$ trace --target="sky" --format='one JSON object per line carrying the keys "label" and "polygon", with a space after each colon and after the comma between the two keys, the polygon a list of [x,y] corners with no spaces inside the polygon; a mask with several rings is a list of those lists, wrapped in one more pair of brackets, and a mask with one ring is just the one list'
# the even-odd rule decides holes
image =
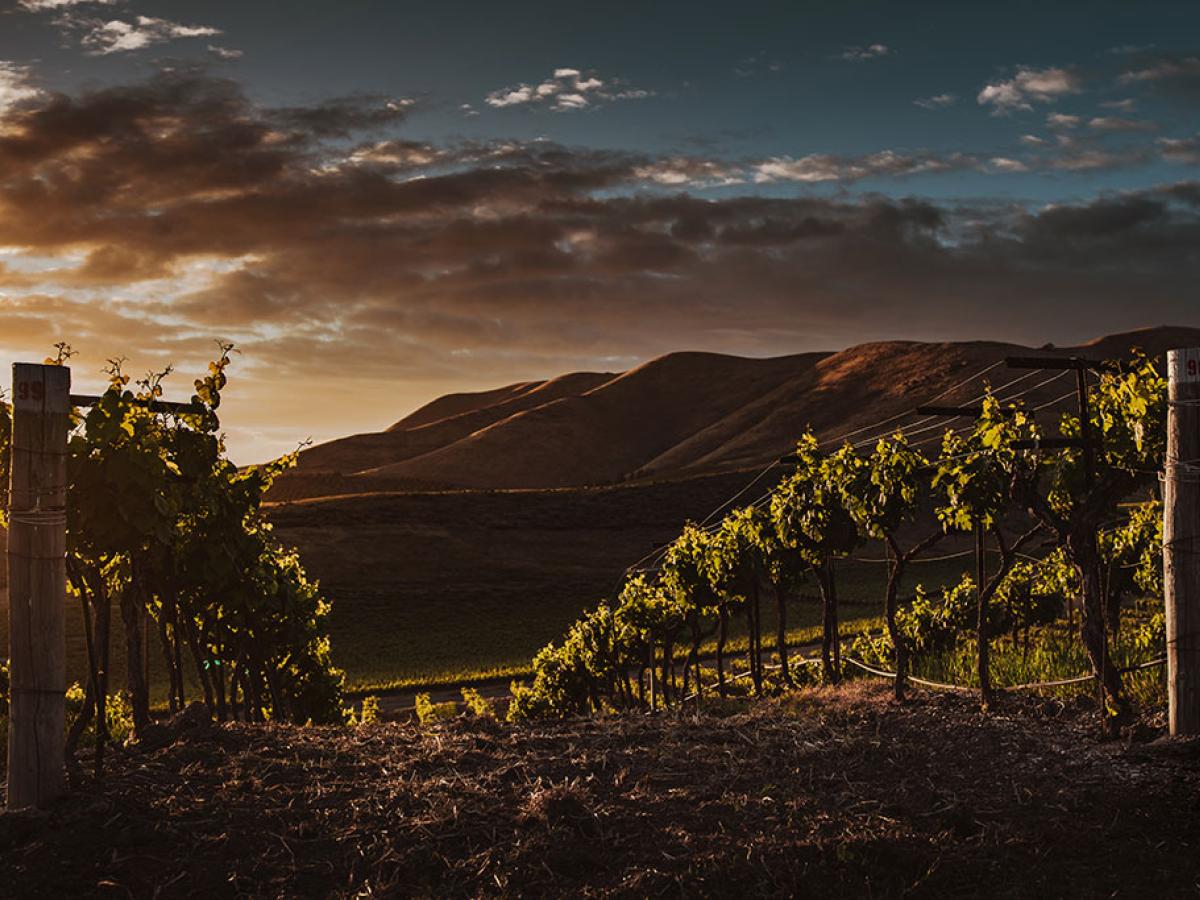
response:
{"label": "sky", "polygon": [[880,2],[509,4],[459,2],[0,0],[0,358],[37,361],[65,339],[79,390],[100,387],[106,360],[122,359],[129,375],[175,366],[166,393],[184,399],[220,339],[238,345],[223,415],[234,459],[259,462],[312,440],[383,428],[434,396],[585,370],[620,371],[675,349],[771,356],[890,339],[1076,343],[1117,331],[1161,324],[1200,324],[1200,4],[1193,2]]}

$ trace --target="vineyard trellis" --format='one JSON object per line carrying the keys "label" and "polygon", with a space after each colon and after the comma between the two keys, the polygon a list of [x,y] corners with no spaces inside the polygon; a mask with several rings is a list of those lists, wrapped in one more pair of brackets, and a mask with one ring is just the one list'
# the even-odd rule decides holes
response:
{"label": "vineyard trellis", "polygon": [[[881,544],[888,575],[882,597],[884,633],[863,643],[878,660],[891,660],[891,671],[862,659],[850,660],[893,679],[896,697],[903,697],[914,659],[971,628],[975,639],[976,681],[984,704],[991,700],[989,643],[1004,632],[1023,639],[1028,653],[1030,631],[1067,612],[1073,623],[1078,599],[1080,643],[1093,673],[1078,678],[1049,680],[1049,685],[1095,681],[1109,730],[1128,720],[1131,710],[1121,677],[1144,666],[1118,666],[1111,642],[1120,632],[1121,597],[1137,592],[1161,596],[1162,505],[1158,482],[1165,445],[1168,383],[1153,361],[1137,352],[1125,361],[1099,364],[1052,360],[999,360],[927,401],[926,406],[958,393],[1008,361],[1031,370],[960,404],[973,418],[967,427],[947,428],[939,408],[905,426],[907,411],[822,441],[806,431],[789,457],[768,464],[726,502],[626,570],[625,587],[537,654],[530,682],[514,684],[511,717],[564,716],[613,707],[656,707],[655,683],[666,707],[705,697],[699,648],[716,632],[716,693],[727,694],[727,624],[735,617],[746,618],[746,676],[756,694],[763,693],[760,594],[773,592],[778,610],[774,669],[783,685],[795,680],[785,641],[787,604],[807,578],[816,582],[823,600],[821,674],[830,683],[841,677],[837,563],[864,557],[858,549],[868,540]],[[934,596],[919,585],[914,599],[901,603],[898,586],[908,571],[953,532],[976,536],[976,549],[945,556],[977,556],[977,571]],[[1141,623],[1135,642],[1151,652],[1162,642],[1163,616],[1155,613]],[[1076,389],[1027,408],[1023,398],[1075,373]],[[1078,409],[1060,412],[1058,434],[1047,434],[1035,415],[1074,398]],[[771,488],[749,503],[736,505],[774,469],[788,468]],[[629,671],[653,672],[649,705],[642,690],[629,689]],[[931,455],[920,449],[935,428],[941,446]],[[675,655],[683,657],[683,689],[675,685]],[[690,644],[680,655],[674,650],[681,633]],[[596,654],[594,635],[604,633],[603,654]],[[609,691],[606,684],[623,682],[627,690]],[[991,554],[995,561],[987,572],[982,561]]]}
{"label": "vineyard trellis", "polygon": [[[1058,616],[1067,597],[1080,599],[1080,635],[1110,729],[1131,712],[1121,676],[1155,662],[1120,666],[1110,644],[1121,628],[1121,596],[1133,590],[1163,594],[1163,520],[1160,490],[1169,410],[1195,407],[1200,398],[1167,395],[1167,382],[1151,359],[1139,355],[1097,371],[1092,384],[1079,369],[1077,390],[1026,410],[1021,398],[1067,375],[1066,370],[1021,389],[1037,370],[980,393],[970,426],[954,429],[918,422],[886,430],[909,413],[845,433],[837,448],[806,431],[798,441],[782,479],[750,504],[733,506],[781,462],[776,460],[710,515],[635,565],[612,600],[585,614],[562,639],[536,655],[532,683],[513,686],[512,717],[571,715],[611,707],[674,708],[706,694],[703,642],[716,637],[716,694],[724,696],[741,676],[726,672],[730,622],[745,620],[746,676],[757,696],[767,691],[767,671],[787,685],[801,680],[813,666],[791,666],[787,646],[787,608],[808,580],[816,581],[822,605],[821,671],[828,682],[841,678],[843,658],[838,616],[838,566],[873,540],[885,549],[884,632],[859,641],[873,659],[845,658],[894,680],[898,698],[912,676],[913,660],[974,626],[977,679],[985,703],[990,699],[988,643],[1009,630],[1014,637]],[[219,718],[339,721],[342,675],[332,665],[323,623],[330,609],[293,554],[278,544],[261,509],[264,492],[294,457],[240,471],[225,457],[218,413],[232,347],[225,345],[187,404],[163,402],[164,371],[131,385],[120,361],[110,362],[108,390],[98,397],[75,398],[67,447],[49,453],[61,470],[13,505],[13,524],[62,531],[66,545],[41,557],[66,567],[60,579],[80,603],[90,664],[79,713],[65,741],[69,757],[89,727],[95,734],[98,771],[108,738],[110,613],[119,609],[134,734],[151,729],[148,669],[153,634],[159,642],[170,710],[185,706],[189,685],[199,685],[205,705]],[[978,572],[935,596],[920,588],[904,602],[897,589],[909,566],[929,560],[928,551],[954,531],[977,535]],[[27,699],[62,694],[57,674],[43,683],[14,671],[14,726],[26,723]],[[20,487],[11,459],[31,448],[13,439],[5,403],[0,428],[0,471]],[[1176,449],[1168,460],[1169,486],[1195,483],[1200,453]],[[764,663],[763,595],[775,599],[777,665]],[[1045,435],[1034,414],[1073,396],[1080,411],[1060,415],[1058,435]],[[1171,629],[1158,613],[1136,635],[1142,649],[1154,649]],[[9,792],[9,802],[45,802],[58,788],[53,776],[43,785]],[[983,536],[990,536],[998,563],[989,575],[983,571]],[[67,347],[44,367],[69,380]],[[1166,542],[1172,553],[1194,556],[1187,534]],[[921,450],[929,430],[941,428],[936,456]],[[43,724],[62,715],[34,701],[35,718]],[[998,362],[933,399],[951,394],[998,367]],[[31,558],[17,530],[9,555]],[[1171,654],[1195,652],[1172,639],[1166,643]],[[1039,538],[1049,543],[1041,555],[1026,553]],[[1041,682],[1043,687],[1079,681],[1075,678]],[[61,634],[61,622],[47,621],[46,630]]]}
{"label": "vineyard trellis", "polygon": [[[101,772],[115,712],[110,706],[111,611],[118,610],[132,732],[138,739],[152,730],[149,671],[153,643],[158,643],[169,711],[182,710],[193,690],[217,719],[341,722],[343,674],[332,665],[326,627],[330,606],[304,571],[296,554],[277,542],[261,506],[274,477],[295,462],[295,453],[266,465],[239,469],[227,458],[218,414],[234,347],[224,343],[188,403],[168,403],[161,398],[170,369],[131,383],[120,359],[108,362],[108,389],[97,397],[63,396],[57,444],[49,453],[57,463],[55,484],[30,484],[30,491],[18,492],[29,470],[24,447],[13,445],[7,426],[0,433],[0,473],[12,475],[13,525],[22,526],[37,511],[55,510],[55,520],[35,523],[39,533],[66,542],[53,551],[54,563],[27,584],[19,574],[10,585],[10,635],[37,636],[42,649],[12,656],[13,707],[9,721],[9,806],[43,805],[62,789],[61,770],[90,729],[95,739],[94,766]],[[79,603],[86,641],[88,669],[78,712],[63,742],[62,590]],[[39,366],[22,366],[13,390],[19,424],[32,434],[44,425],[44,409],[22,411],[32,374],[69,385],[70,348],[60,344],[58,356]],[[42,730],[60,735],[54,747],[39,738],[21,704],[27,686],[57,699],[36,709]],[[19,526],[10,533],[10,570],[22,573],[23,531]],[[38,652],[56,657],[48,680]],[[0,422],[10,422],[9,405],[0,398]]]}

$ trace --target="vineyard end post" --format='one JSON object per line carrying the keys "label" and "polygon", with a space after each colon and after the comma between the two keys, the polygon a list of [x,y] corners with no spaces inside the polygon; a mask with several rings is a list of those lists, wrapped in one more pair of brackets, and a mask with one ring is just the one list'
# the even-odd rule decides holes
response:
{"label": "vineyard end post", "polygon": [[13,378],[8,550],[10,699],[7,786],[7,808],[44,807],[65,791],[64,746],[65,742],[66,460],[70,398],[70,371],[67,367],[18,363],[13,366]]}
{"label": "vineyard end post", "polygon": [[987,578],[986,565],[986,529],[980,521],[975,524],[975,535],[977,614],[977,665],[981,704],[985,711],[990,707],[992,700],[990,677],[990,663],[987,603],[984,592]]}
{"label": "vineyard end post", "polygon": [[1169,396],[1163,492],[1164,508],[1163,553],[1168,675],[1169,728],[1172,735],[1200,735],[1200,348],[1169,350],[1167,359]]}

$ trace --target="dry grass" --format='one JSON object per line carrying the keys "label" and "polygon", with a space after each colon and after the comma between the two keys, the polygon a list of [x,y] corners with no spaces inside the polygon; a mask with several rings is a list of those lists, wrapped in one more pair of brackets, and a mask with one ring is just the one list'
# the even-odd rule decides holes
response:
{"label": "dry grass", "polygon": [[[989,717],[961,698],[925,695],[898,707],[875,685],[802,693],[747,709],[678,719],[626,717],[519,727],[466,718],[425,729],[390,723],[356,730],[237,726],[190,729],[162,749],[123,756],[105,783],[80,784],[74,798],[46,817],[0,819],[0,881],[12,895],[215,896],[487,895],[762,896],[1178,896],[1195,890],[1200,867],[1194,851],[1200,832],[1194,798],[1200,783],[1200,753],[1187,743],[1098,743],[1091,712],[1052,701],[1013,697]],[[1138,739],[1154,737],[1155,722],[1142,722]]]}

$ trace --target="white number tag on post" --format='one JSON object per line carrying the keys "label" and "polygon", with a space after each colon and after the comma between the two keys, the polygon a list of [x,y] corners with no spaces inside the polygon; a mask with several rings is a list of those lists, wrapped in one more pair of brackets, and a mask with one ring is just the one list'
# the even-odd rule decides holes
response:
{"label": "white number tag on post", "polygon": [[1177,349],[1168,351],[1168,371],[1170,381],[1175,383],[1200,382],[1200,348],[1190,348],[1186,349]]}

